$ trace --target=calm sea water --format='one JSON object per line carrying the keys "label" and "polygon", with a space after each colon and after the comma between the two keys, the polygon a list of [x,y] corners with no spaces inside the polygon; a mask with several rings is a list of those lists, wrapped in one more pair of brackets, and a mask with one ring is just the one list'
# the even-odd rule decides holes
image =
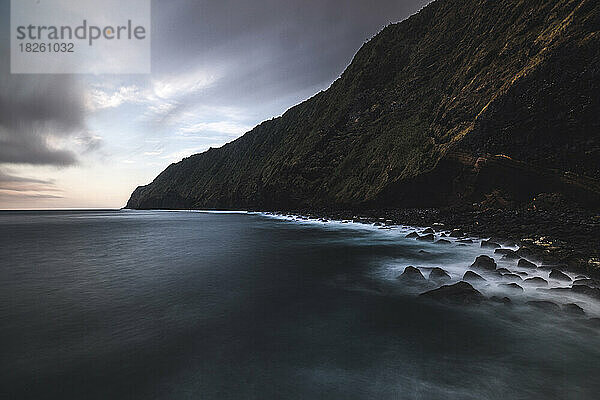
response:
{"label": "calm sea water", "polygon": [[[598,399],[600,388],[600,330],[569,317],[518,306],[449,307],[419,300],[395,279],[407,264],[421,267],[442,266],[455,278],[483,251],[476,246],[425,244],[403,238],[408,229],[383,230],[354,224],[293,222],[257,214],[117,211],[58,211],[54,212],[0,212],[0,341],[1,345],[0,398],[23,399],[429,399]],[[580,303],[590,318],[597,311],[594,304],[584,299]]]}

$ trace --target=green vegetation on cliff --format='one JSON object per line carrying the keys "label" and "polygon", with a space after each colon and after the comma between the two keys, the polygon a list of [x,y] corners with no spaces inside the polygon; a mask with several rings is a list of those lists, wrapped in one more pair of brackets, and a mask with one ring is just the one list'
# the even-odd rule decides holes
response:
{"label": "green vegetation on cliff", "polygon": [[127,208],[277,208],[394,206],[436,206],[485,200],[491,192],[516,201],[525,200],[540,192],[565,192],[588,204],[599,204],[600,182],[600,1],[590,0],[438,0],[401,23],[390,25],[362,46],[344,73],[325,91],[292,108],[280,117],[264,122],[231,143],[170,165],[151,184],[137,188],[127,204]]}

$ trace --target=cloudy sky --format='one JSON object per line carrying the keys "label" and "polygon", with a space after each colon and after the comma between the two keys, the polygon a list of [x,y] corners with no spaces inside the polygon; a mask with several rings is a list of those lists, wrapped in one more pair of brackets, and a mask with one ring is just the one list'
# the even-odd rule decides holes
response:
{"label": "cloudy sky", "polygon": [[340,75],[360,46],[388,23],[400,21],[422,8],[428,0],[207,0],[168,0],[152,2],[152,73],[141,75],[18,75],[9,73],[10,0],[0,0],[0,53],[0,209],[19,208],[118,208],[123,206],[136,186],[148,183],[169,164],[190,155],[231,141],[262,121],[280,115],[288,108],[327,87]]}

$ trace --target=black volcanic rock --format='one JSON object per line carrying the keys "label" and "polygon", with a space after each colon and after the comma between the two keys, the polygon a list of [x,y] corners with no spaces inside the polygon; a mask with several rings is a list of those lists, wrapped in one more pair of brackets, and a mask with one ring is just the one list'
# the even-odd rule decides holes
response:
{"label": "black volcanic rock", "polygon": [[597,281],[596,281],[592,279],[578,279],[573,282],[573,286],[578,285],[582,285],[591,286],[589,287],[597,286]]}
{"label": "black volcanic rock", "polygon": [[548,282],[544,279],[540,277],[531,277],[533,278],[529,278],[525,279],[523,283],[526,285],[541,287],[546,287],[548,286]]}
{"label": "black volcanic rock", "polygon": [[445,239],[440,239],[435,242],[437,244],[447,245],[451,244],[451,242]]}
{"label": "black volcanic rock", "polygon": [[525,259],[521,258],[518,262],[518,267],[523,268],[531,268],[536,269],[537,267],[537,265]]}
{"label": "black volcanic rock", "polygon": [[571,278],[567,275],[561,271],[553,268],[549,275],[550,278],[553,279],[564,281],[571,282]]}
{"label": "black volcanic rock", "polygon": [[510,298],[506,297],[502,297],[502,298],[497,296],[493,296],[489,299],[491,302],[504,304],[506,305],[510,305],[512,304],[512,300]]}
{"label": "black volcanic rock", "polygon": [[520,247],[516,252],[520,257],[527,258],[533,257],[535,256],[534,251],[527,247]]}
{"label": "black volcanic rock", "polygon": [[512,273],[502,274],[502,279],[512,281],[523,281],[522,277],[516,274]]}
{"label": "black volcanic rock", "polygon": [[420,297],[429,298],[438,301],[448,302],[456,304],[462,304],[466,305],[471,304],[479,304],[484,300],[484,296],[467,282],[462,281],[452,285],[447,285],[421,294]]}
{"label": "black volcanic rock", "polygon": [[560,311],[560,307],[555,303],[550,301],[536,300],[538,301],[528,301],[527,304],[533,307],[546,311],[551,312],[555,312]]}
{"label": "black volcanic rock", "polygon": [[476,273],[472,271],[466,271],[462,279],[463,281],[476,283],[477,282],[484,282],[486,281],[483,277]]}
{"label": "black volcanic rock", "polygon": [[432,242],[435,240],[435,236],[432,234],[426,234],[428,235],[424,235],[417,238],[417,240],[422,241]]}
{"label": "black volcanic rock", "polygon": [[506,259],[511,260],[520,259],[520,257],[515,251],[511,250],[508,251],[503,254],[503,255],[502,259]]}
{"label": "black volcanic rock", "polygon": [[412,232],[407,235],[406,234],[406,238],[418,238],[421,236],[416,232]]}
{"label": "black volcanic rock", "polygon": [[389,25],[361,47],[346,70],[328,89],[287,110],[282,116],[265,121],[234,141],[170,165],[149,184],[136,188],[126,205],[131,209],[287,209],[347,207],[440,207],[456,204],[482,204],[490,209],[528,203],[539,193],[562,193],[567,199],[597,206],[599,199],[600,111],[600,84],[598,20],[600,1],[545,0],[520,2],[517,7],[512,0],[435,1],[403,22]]}
{"label": "black volcanic rock", "polygon": [[490,240],[483,240],[481,243],[481,247],[484,248],[489,248],[494,249],[502,247],[497,243],[494,242]]}
{"label": "black volcanic rock", "polygon": [[421,233],[424,234],[434,234],[435,232],[432,228],[428,228],[426,229]]}
{"label": "black volcanic rock", "polygon": [[496,254],[504,255],[515,252],[511,249],[501,248],[498,248],[494,250],[495,255]]}
{"label": "black volcanic rock", "polygon": [[571,288],[572,293],[573,292],[579,294],[581,294],[592,297],[596,299],[600,299],[600,289],[596,288],[592,288],[588,286],[582,285],[576,285]]}
{"label": "black volcanic rock", "polygon": [[490,257],[485,255],[479,255],[471,266],[472,270],[473,269],[496,270],[496,264],[493,258]]}
{"label": "black volcanic rock", "polygon": [[403,272],[397,279],[405,281],[416,282],[425,282],[425,278],[419,269],[416,268],[412,266],[407,266]]}
{"label": "black volcanic rock", "polygon": [[429,276],[429,280],[439,283],[447,282],[451,279],[450,275],[443,269],[438,267],[434,268],[433,268]]}

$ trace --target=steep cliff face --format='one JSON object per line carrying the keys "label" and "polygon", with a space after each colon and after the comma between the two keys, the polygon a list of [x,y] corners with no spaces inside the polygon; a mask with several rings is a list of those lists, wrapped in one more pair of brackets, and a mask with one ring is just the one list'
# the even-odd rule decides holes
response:
{"label": "steep cliff face", "polygon": [[387,27],[360,48],[350,65],[329,89],[288,110],[283,116],[263,123],[231,143],[170,165],[150,184],[136,189],[126,207],[132,208],[269,208],[402,206],[435,206],[484,200],[488,194],[500,192],[518,202],[543,191],[559,191],[595,207],[600,200],[600,3],[596,0],[437,0],[409,19]]}

